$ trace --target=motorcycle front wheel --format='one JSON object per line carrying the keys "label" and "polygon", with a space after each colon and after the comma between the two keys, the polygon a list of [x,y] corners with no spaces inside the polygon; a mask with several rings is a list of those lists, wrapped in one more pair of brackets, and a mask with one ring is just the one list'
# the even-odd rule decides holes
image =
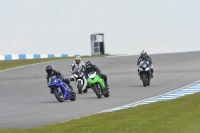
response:
{"label": "motorcycle front wheel", "polygon": [[62,90],[60,89],[61,90],[60,93],[56,87],[54,90],[54,94],[56,98],[59,102],[64,102],[64,99],[63,94],[64,94]]}
{"label": "motorcycle front wheel", "polygon": [[82,94],[82,86],[80,81],[79,80],[77,86],[79,94]]}
{"label": "motorcycle front wheel", "polygon": [[143,86],[146,87],[147,85],[147,81],[146,74],[143,74],[142,76]]}
{"label": "motorcycle front wheel", "polygon": [[95,93],[98,98],[102,98],[101,92],[101,88],[100,88],[95,84],[94,83],[93,87],[92,87]]}

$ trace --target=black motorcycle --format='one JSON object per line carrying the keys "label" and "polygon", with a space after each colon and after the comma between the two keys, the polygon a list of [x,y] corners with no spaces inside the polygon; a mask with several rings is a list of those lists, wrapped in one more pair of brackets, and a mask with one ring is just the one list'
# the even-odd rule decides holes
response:
{"label": "black motorcycle", "polygon": [[149,61],[143,60],[145,61],[141,61],[138,69],[140,77],[140,78],[143,82],[143,86],[145,87],[150,85],[151,77],[151,73],[152,75],[151,71],[151,67],[149,63]]}

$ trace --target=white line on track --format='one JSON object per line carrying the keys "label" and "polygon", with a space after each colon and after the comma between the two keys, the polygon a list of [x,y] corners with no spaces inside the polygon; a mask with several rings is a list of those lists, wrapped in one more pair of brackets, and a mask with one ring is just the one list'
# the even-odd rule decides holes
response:
{"label": "white line on track", "polygon": [[[187,88],[190,88],[192,86],[196,86],[196,84],[199,84],[200,80],[198,81],[197,81],[193,83],[183,87],[167,93],[153,97],[143,100],[133,103],[129,104],[123,106],[111,109],[109,109],[98,113],[109,112],[113,112],[117,110],[124,109],[129,108],[133,106],[134,106],[134,107],[139,105],[148,104],[159,101],[163,101],[170,100],[184,96],[189,94],[193,94],[199,92],[200,92],[200,88],[199,86],[198,89],[199,87],[198,91],[197,89],[193,90],[195,89],[192,89],[191,90]],[[123,107],[125,106],[125,108]]]}
{"label": "white line on track", "polygon": [[188,89],[189,88],[192,86],[197,86],[195,85],[199,84],[200,80],[198,81],[197,81],[193,83],[180,88],[170,92],[164,94],[149,98],[136,102],[125,105],[118,107],[102,111],[88,115],[87,115],[80,117],[75,118],[63,121],[61,122],[65,122],[75,119],[77,119],[93,115],[101,113],[111,112],[111,113],[118,110],[125,109],[132,107],[136,107],[136,106],[148,104],[160,101],[172,100],[173,99],[178,98],[182,96],[185,96],[187,94],[192,94],[198,92],[200,92],[200,86],[197,92],[196,89],[194,91],[190,93],[186,93],[182,94],[183,93],[177,94],[178,93],[174,94],[172,93],[179,91],[180,91],[187,88],[190,92],[192,90],[194,89]]}

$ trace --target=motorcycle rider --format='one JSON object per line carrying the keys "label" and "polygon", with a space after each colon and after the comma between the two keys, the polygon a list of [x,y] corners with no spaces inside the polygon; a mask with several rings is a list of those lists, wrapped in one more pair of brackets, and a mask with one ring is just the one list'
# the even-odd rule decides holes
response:
{"label": "motorcycle rider", "polygon": [[71,76],[70,80],[73,81],[74,79],[75,78],[71,78],[73,77],[73,73],[77,71],[75,70],[82,69],[83,67],[84,71],[86,67],[85,66],[82,60],[81,61],[81,56],[76,56],[75,60],[71,65],[71,70],[72,76]]}
{"label": "motorcycle rider", "polygon": [[97,73],[100,77],[104,79],[106,87],[108,90],[107,76],[105,74],[101,73],[100,69],[95,65],[93,64],[89,61],[88,60],[85,64],[86,67],[85,74],[86,79],[88,79],[88,74],[93,71],[97,72]]}
{"label": "motorcycle rider", "polygon": [[[76,55],[75,60],[71,65],[71,70],[72,76],[70,77],[70,81],[74,81],[74,76],[73,76],[76,71],[79,70],[83,69],[83,73],[84,72],[86,67],[85,67],[84,63],[81,59],[81,56],[77,56]],[[87,87],[87,82],[84,76],[83,79],[85,83],[83,87],[83,91],[84,90],[83,92],[86,92],[88,90],[84,89]]]}
{"label": "motorcycle rider", "polygon": [[[64,77],[64,75],[60,72],[56,70],[53,69],[51,65],[50,65],[46,66],[46,68],[47,76],[46,74],[47,82],[48,84],[49,82],[49,78],[56,75],[56,77],[60,79],[64,82],[69,86],[69,91],[71,91],[72,93],[73,89],[73,88],[70,83],[69,79]],[[53,95],[53,90],[51,90],[50,91]]]}
{"label": "motorcycle rider", "polygon": [[[139,56],[138,61],[137,64],[139,69],[139,66],[140,62],[144,60],[149,61],[149,63],[151,67],[151,76],[153,79],[153,71],[154,73],[153,67],[153,63],[151,59],[147,54],[147,51],[143,50],[142,51],[140,57]],[[138,75],[140,75],[139,70],[138,71]]]}

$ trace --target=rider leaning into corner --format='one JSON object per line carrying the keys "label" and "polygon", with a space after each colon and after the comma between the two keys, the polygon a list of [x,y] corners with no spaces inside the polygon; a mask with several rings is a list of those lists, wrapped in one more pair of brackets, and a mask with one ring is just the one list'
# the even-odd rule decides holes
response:
{"label": "rider leaning into corner", "polygon": [[[151,72],[152,74],[151,75],[153,79],[153,71],[154,73],[153,67],[153,63],[150,57],[148,56],[146,51],[144,50],[143,49],[139,58],[138,59],[138,63],[137,61],[138,68],[140,63],[140,62],[144,60],[149,61],[149,63],[151,66]],[[138,75],[140,75],[139,70],[138,71]]]}
{"label": "rider leaning into corner", "polygon": [[105,74],[101,73],[100,69],[95,65],[93,64],[89,61],[88,60],[85,64],[86,67],[85,74],[86,79],[88,79],[88,74],[93,71],[97,72],[97,73],[100,77],[104,79],[107,90],[108,88],[109,90],[107,80],[107,76]]}
{"label": "rider leaning into corner", "polygon": [[[69,89],[72,93],[73,89],[73,88],[70,83],[69,79],[64,77],[64,75],[60,72],[56,70],[53,69],[51,65],[48,65],[46,68],[47,75],[46,76],[47,80],[47,84],[49,82],[49,78],[53,76],[55,76],[60,79],[64,82],[69,86]],[[53,95],[53,90],[51,90],[50,91]]]}

